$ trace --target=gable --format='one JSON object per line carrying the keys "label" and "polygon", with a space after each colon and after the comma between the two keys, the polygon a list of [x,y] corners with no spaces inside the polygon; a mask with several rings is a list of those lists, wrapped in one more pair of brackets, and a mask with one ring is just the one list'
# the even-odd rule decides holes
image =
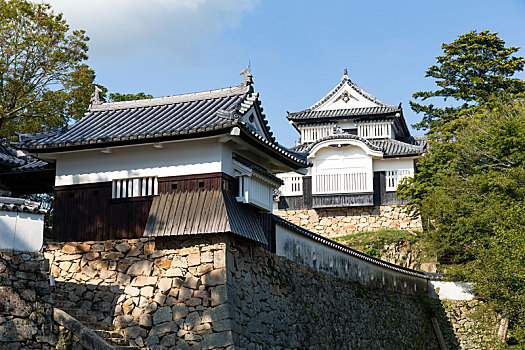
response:
{"label": "gable", "polygon": [[314,111],[337,110],[343,110],[347,109],[360,108],[381,107],[381,105],[372,101],[364,96],[356,90],[349,84],[345,82],[339,89],[336,93],[323,103],[318,106],[313,108]]}

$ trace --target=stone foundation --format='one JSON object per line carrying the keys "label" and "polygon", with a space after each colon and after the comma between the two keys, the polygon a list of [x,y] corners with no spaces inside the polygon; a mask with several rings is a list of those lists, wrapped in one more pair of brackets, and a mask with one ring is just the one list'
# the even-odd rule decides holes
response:
{"label": "stone foundation", "polygon": [[495,349],[499,348],[502,344],[497,338],[497,333],[501,316],[486,308],[483,302],[475,300],[464,301],[448,300],[433,300],[432,307],[437,318],[446,343],[449,350],[462,350]]}
{"label": "stone foundation", "polygon": [[47,265],[41,253],[30,253],[7,251],[0,251],[0,349],[54,349],[57,343],[58,327],[53,320],[52,300],[47,273]]}
{"label": "stone foundation", "polygon": [[69,298],[90,312],[100,326],[120,330],[133,346],[151,349],[189,349],[194,347],[205,349],[223,349],[233,344],[230,328],[230,314],[226,294],[226,253],[227,237],[223,235],[210,236],[170,237],[164,238],[58,244],[48,244],[46,254],[51,264],[51,272],[57,282],[57,289],[68,294]]}
{"label": "stone foundation", "polygon": [[96,242],[48,244],[46,255],[51,261],[51,271],[57,282],[57,289],[86,310],[101,324],[120,330],[132,345],[147,349],[190,349],[343,348],[340,344],[348,344],[348,348],[376,348],[405,349],[414,343],[427,350],[436,348],[430,321],[425,314],[418,298],[365,287],[301,266],[258,247],[248,240],[220,235],[174,237]]}
{"label": "stone foundation", "polygon": [[229,264],[228,285],[232,294],[230,298],[232,304],[234,325],[233,329],[235,345],[242,349],[427,349],[440,349],[432,328],[431,321],[420,298],[412,296],[386,292],[380,289],[365,287],[356,282],[350,282],[297,264],[262,249],[248,246],[241,242],[234,242]]}
{"label": "stone foundation", "polygon": [[326,237],[334,237],[358,232],[369,231],[376,231],[380,229],[399,229],[417,231],[422,231],[421,217],[413,218],[404,207],[395,205],[388,206],[384,206],[364,208],[311,209],[309,210],[283,210],[275,211],[275,214],[299,226]]}

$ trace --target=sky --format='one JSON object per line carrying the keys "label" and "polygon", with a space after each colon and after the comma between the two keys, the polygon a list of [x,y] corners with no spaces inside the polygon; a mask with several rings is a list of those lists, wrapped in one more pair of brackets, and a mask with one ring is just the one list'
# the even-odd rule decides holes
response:
{"label": "sky", "polygon": [[[90,38],[88,63],[97,73],[96,82],[107,87],[109,92],[130,93],[145,92],[157,97],[235,86],[242,82],[240,71],[250,63],[255,92],[259,92],[265,114],[278,141],[287,146],[293,146],[299,135],[286,119],[286,113],[308,108],[340,82],[344,68],[348,68],[349,78],[370,93],[389,104],[396,105],[402,103],[407,124],[418,123],[422,117],[410,110],[409,103],[414,92],[434,89],[434,80],[424,77],[426,69],[435,63],[435,57],[442,53],[441,46],[472,30],[497,32],[507,45],[523,47],[517,54],[525,57],[525,0],[465,0],[415,1],[363,0],[359,1],[263,0],[49,0],[56,13],[61,11],[72,29],[84,29]],[[521,72],[515,76],[525,80],[525,73]],[[423,132],[413,130],[417,136]]]}

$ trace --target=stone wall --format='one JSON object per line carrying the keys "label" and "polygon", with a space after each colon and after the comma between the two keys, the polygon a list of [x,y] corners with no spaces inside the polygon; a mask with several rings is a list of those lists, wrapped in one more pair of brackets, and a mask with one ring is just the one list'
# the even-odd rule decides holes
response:
{"label": "stone wall", "polygon": [[90,310],[89,314],[100,327],[121,330],[130,343],[141,348],[156,349],[176,348],[181,349],[197,348],[210,349],[221,349],[230,346],[233,342],[230,327],[230,315],[226,295],[226,248],[228,240],[224,235],[176,237],[95,242],[48,244],[46,255],[51,264],[51,272],[57,282],[58,290],[86,310]]}
{"label": "stone wall", "polygon": [[447,307],[440,303],[433,305],[434,310],[430,313],[426,296],[413,296],[394,293],[338,278],[306,267],[271,253],[244,239],[219,234],[203,236],[174,237],[95,242],[48,244],[46,254],[51,264],[51,271],[57,282],[57,290],[81,307],[102,326],[119,330],[129,339],[131,344],[146,349],[256,349],[279,348],[301,349],[308,348],[367,349],[439,349],[430,317],[437,314],[448,349],[484,349],[469,339],[480,339],[484,333],[473,333],[473,322],[469,315],[474,306],[469,303]]}
{"label": "stone wall", "polygon": [[388,206],[383,206],[364,208],[311,209],[309,210],[283,210],[275,211],[275,214],[299,226],[326,237],[334,237],[358,232],[369,231],[376,231],[383,228],[390,229],[398,229],[422,231],[421,218],[412,218],[403,206],[391,205]]}
{"label": "stone wall", "polygon": [[234,343],[241,348],[258,349],[276,348],[299,349],[439,349],[432,327],[431,321],[420,298],[396,293],[388,293],[379,289],[367,288],[356,282],[351,282],[309,269],[259,248],[252,247],[242,242],[232,243],[232,254],[228,256],[228,267],[231,271],[228,281],[234,317]]}
{"label": "stone wall", "polygon": [[432,307],[437,318],[445,341],[449,350],[466,350],[489,349],[499,348],[497,337],[497,333],[501,317],[494,312],[486,308],[482,301],[474,300],[464,301],[460,300],[432,300]]}
{"label": "stone wall", "polygon": [[52,300],[47,273],[47,265],[41,253],[30,253],[1,250],[0,255],[0,349],[54,349],[57,342],[58,327],[54,324],[52,314]]}

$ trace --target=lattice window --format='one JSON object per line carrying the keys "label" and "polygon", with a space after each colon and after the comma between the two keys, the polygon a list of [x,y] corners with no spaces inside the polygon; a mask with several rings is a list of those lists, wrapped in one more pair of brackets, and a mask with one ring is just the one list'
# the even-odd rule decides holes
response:
{"label": "lattice window", "polygon": [[392,127],[391,123],[364,123],[358,125],[358,136],[369,139],[380,138],[391,138],[391,127]]}
{"label": "lattice window", "polygon": [[328,172],[324,169],[323,173],[318,173],[314,175],[313,188],[313,192],[316,194],[326,194],[353,193],[372,192],[370,175],[365,172],[334,171]]}
{"label": "lattice window", "polygon": [[112,181],[112,198],[123,198],[158,195],[158,181],[157,177],[136,177],[138,178],[117,179]]}
{"label": "lattice window", "polygon": [[295,196],[303,194],[303,177],[298,175],[284,174],[277,175],[280,179],[284,181],[284,184],[280,187],[280,191],[282,196]]}
{"label": "lattice window", "polygon": [[334,125],[326,125],[324,126],[319,126],[305,127],[301,128],[301,142],[303,143],[310,142],[314,142],[322,138],[330,136],[334,134]]}
{"label": "lattice window", "polygon": [[402,179],[413,176],[413,170],[411,169],[402,169],[398,170],[392,170],[386,171],[386,191],[395,191],[397,188]]}

